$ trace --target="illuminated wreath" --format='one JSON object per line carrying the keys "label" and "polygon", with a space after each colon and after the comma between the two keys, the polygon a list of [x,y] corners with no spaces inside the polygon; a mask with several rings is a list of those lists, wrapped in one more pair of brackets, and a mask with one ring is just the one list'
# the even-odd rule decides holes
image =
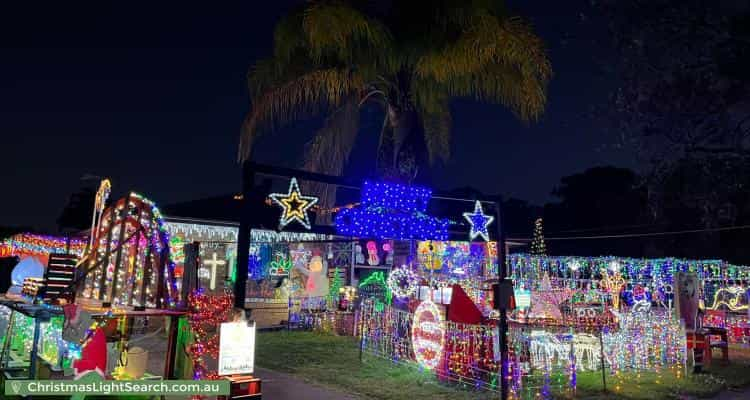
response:
{"label": "illuminated wreath", "polygon": [[394,269],[389,274],[387,282],[392,294],[396,297],[408,297],[416,291],[419,280],[415,273],[404,265],[402,268]]}

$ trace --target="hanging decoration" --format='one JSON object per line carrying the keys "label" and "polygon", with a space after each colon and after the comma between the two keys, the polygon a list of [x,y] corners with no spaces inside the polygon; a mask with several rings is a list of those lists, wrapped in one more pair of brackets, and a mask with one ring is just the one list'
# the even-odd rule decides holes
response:
{"label": "hanging decoration", "polygon": [[393,295],[398,298],[405,298],[411,296],[416,290],[418,286],[419,280],[418,276],[407,266],[405,265],[400,268],[393,269],[388,276],[388,287]]}
{"label": "hanging decoration", "polygon": [[296,178],[291,178],[290,185],[287,194],[277,193],[269,194],[269,198],[283,209],[279,222],[280,230],[293,221],[296,221],[307,229],[311,229],[311,225],[308,213],[308,210],[318,202],[319,198],[314,196],[306,196],[301,194]]}
{"label": "hanging decoration", "polygon": [[470,241],[475,239],[477,236],[481,236],[485,241],[489,241],[488,225],[494,221],[494,217],[484,214],[480,200],[475,202],[475,203],[474,211],[463,213],[464,218],[469,222],[471,227],[470,232]]}
{"label": "hanging decoration", "polygon": [[412,326],[412,344],[415,357],[418,363],[426,369],[431,370],[436,368],[439,364],[442,357],[444,342],[445,329],[440,311],[437,306],[431,300],[425,300],[419,305],[415,311]]}
{"label": "hanging decoration", "polygon": [[422,239],[447,240],[449,220],[432,217],[426,213],[427,207],[432,194],[431,190],[423,187],[381,182],[366,181],[363,186],[361,205],[340,210],[335,219],[336,230],[340,235],[366,238],[389,239]]}

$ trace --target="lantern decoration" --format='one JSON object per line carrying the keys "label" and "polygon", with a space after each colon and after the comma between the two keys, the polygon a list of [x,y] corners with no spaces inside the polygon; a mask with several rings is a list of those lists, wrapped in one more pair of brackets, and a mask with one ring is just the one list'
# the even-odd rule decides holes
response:
{"label": "lantern decoration", "polygon": [[441,359],[443,350],[445,329],[443,325],[443,319],[437,306],[431,300],[427,300],[420,303],[415,312],[412,327],[412,345],[416,360],[426,369],[431,370],[437,367]]}
{"label": "lantern decoration", "polygon": [[401,268],[393,269],[388,276],[388,286],[391,292],[395,297],[402,298],[408,297],[414,293],[418,287],[419,279],[413,271],[404,265]]}

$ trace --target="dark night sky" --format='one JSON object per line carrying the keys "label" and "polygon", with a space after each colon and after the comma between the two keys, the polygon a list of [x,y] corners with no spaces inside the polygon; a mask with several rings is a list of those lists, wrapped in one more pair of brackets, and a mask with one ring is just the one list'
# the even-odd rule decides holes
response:
{"label": "dark night sky", "polygon": [[[291,7],[292,1],[205,2],[203,7],[176,3],[99,2],[94,6],[48,5],[43,9],[0,9],[0,111],[2,195],[0,199],[0,225],[30,225],[53,230],[55,219],[84,174],[112,177],[116,195],[134,188],[162,204],[234,192],[241,186],[236,154],[240,124],[249,106],[244,75],[255,59],[269,55],[274,22]],[[593,44],[593,38],[606,39],[602,23],[589,14],[584,1],[517,1],[520,14],[530,19],[549,47],[555,75],[551,85],[547,112],[541,122],[526,126],[500,107],[463,100],[454,101],[454,137],[452,161],[435,169],[436,186],[442,189],[471,185],[489,193],[503,193],[540,203],[549,200],[549,193],[560,177],[600,164],[630,165],[630,155],[603,147],[610,140],[586,114],[591,106],[603,104],[614,82],[610,73],[603,72],[601,46]],[[258,161],[294,166],[319,121],[299,123],[261,140],[256,149]],[[369,166],[371,139],[364,138],[355,150],[353,166]]]}

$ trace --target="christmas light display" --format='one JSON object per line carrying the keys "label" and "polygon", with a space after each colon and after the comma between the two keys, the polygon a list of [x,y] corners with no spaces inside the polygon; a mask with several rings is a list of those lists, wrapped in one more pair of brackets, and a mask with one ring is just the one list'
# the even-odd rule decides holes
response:
{"label": "christmas light display", "polygon": [[261,243],[295,242],[307,242],[328,240],[332,237],[328,235],[306,232],[278,232],[270,230],[256,229],[251,229],[251,242],[260,244]]}
{"label": "christmas light display", "polygon": [[481,203],[480,201],[475,201],[474,212],[469,212],[463,213],[463,217],[470,223],[470,240],[474,240],[477,236],[481,236],[485,241],[489,241],[488,225],[494,221],[494,217],[484,214]]}
{"label": "christmas light display", "polygon": [[308,214],[308,210],[317,203],[319,199],[313,196],[306,196],[301,194],[296,178],[291,178],[290,185],[287,194],[273,193],[267,196],[283,209],[279,222],[280,228],[282,230],[285,226],[295,220],[307,229],[311,229],[311,225]]}
{"label": "christmas light display", "polygon": [[730,286],[732,287],[719,288],[714,294],[713,300],[708,309],[717,310],[725,308],[730,311],[736,312],[739,311],[748,310],[748,298],[747,289],[737,286]]}
{"label": "christmas light display", "polygon": [[51,236],[26,233],[22,233],[11,236],[0,242],[0,247],[7,256],[42,255],[45,256],[54,253],[67,253],[81,256],[84,252],[87,244],[85,240],[78,238],[71,238]]}
{"label": "christmas light display", "polygon": [[93,299],[119,306],[144,306],[151,307],[174,306],[179,299],[175,281],[174,264],[169,252],[169,236],[163,225],[163,219],[159,210],[152,201],[136,193],[131,192],[104,211],[99,229],[93,247],[82,262],[84,268],[89,269],[82,294],[85,298]]}
{"label": "christmas light display", "polygon": [[198,380],[208,379],[210,380],[221,379],[216,371],[208,369],[205,357],[218,359],[219,343],[218,327],[222,323],[228,321],[233,309],[234,295],[228,291],[220,295],[210,295],[200,288],[188,295],[188,322],[194,335],[194,342],[187,349],[193,363],[193,379]]}
{"label": "christmas light display", "polygon": [[341,235],[366,238],[395,239],[423,239],[446,240],[448,236],[447,230],[449,221],[433,217],[426,214],[427,205],[431,197],[431,190],[422,187],[380,182],[365,181],[362,190],[362,200],[359,206],[340,210],[335,219],[336,231]]}
{"label": "christmas light display", "polygon": [[653,312],[626,314],[621,316],[619,329],[605,334],[603,338],[604,348],[607,363],[613,371],[654,371],[673,370],[675,374],[682,374],[681,368],[684,364],[686,359],[686,335],[678,320],[670,315]]}
{"label": "christmas light display", "polygon": [[389,288],[383,272],[381,271],[376,271],[371,274],[359,284],[359,294],[362,299],[371,299],[375,307],[378,311],[382,311],[385,305],[389,305],[392,300],[392,294]]}
{"label": "christmas light display", "polygon": [[215,241],[236,242],[239,229],[237,226],[213,225],[198,223],[192,223],[180,222],[172,220],[168,217],[165,217],[164,227],[170,235],[172,237],[180,236],[186,239],[190,242],[194,241],[205,242]]}
{"label": "christmas light display", "polygon": [[407,266],[403,266],[400,268],[393,269],[389,274],[387,282],[391,293],[398,298],[405,298],[410,296],[417,290],[419,279],[415,273]]}
{"label": "christmas light display", "polygon": [[535,223],[533,237],[531,244],[531,254],[536,255],[542,255],[546,254],[546,246],[544,241],[542,221],[542,218],[536,218]]}
{"label": "christmas light display", "polygon": [[750,280],[750,267],[730,264],[720,260],[688,260],[672,258],[650,259],[644,259],[613,257],[565,257],[537,256],[519,253],[508,254],[507,261],[514,279],[525,280],[538,280],[545,272],[554,277],[571,278],[574,272],[583,277],[594,277],[600,275],[602,270],[608,270],[611,275],[617,270],[628,281],[638,281],[649,280],[655,282],[671,283],[676,272],[696,272],[700,280]]}

